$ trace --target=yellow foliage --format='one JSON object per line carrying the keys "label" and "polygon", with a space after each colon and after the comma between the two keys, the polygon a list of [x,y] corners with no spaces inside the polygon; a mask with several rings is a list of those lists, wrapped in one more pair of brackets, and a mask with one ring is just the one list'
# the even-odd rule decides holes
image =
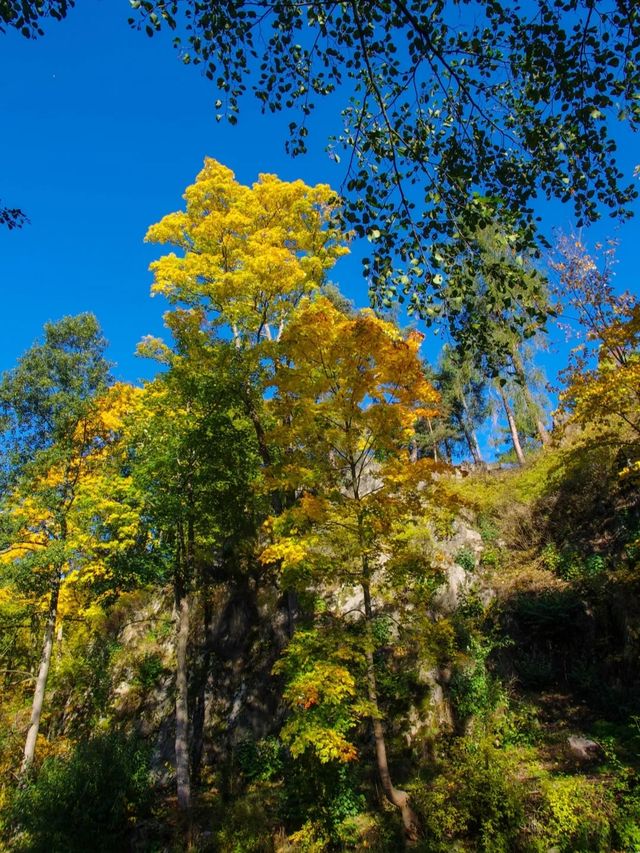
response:
{"label": "yellow foliage", "polygon": [[[53,461],[13,495],[6,510],[16,528],[16,535],[0,555],[0,562],[7,564],[36,554],[39,558],[32,570],[53,576],[54,568],[61,578],[60,606],[62,614],[78,608],[72,589],[78,583],[107,578],[109,574],[107,559],[110,554],[130,547],[139,537],[140,520],[130,493],[132,486],[129,478],[119,476],[124,449],[123,432],[127,416],[139,403],[142,390],[118,382],[95,402],[76,428],[71,453],[53,457]],[[109,539],[95,535],[97,523],[118,533]],[[40,602],[44,610],[45,598]]]}
{"label": "yellow foliage", "polygon": [[249,339],[255,342],[278,337],[292,309],[301,297],[319,287],[327,270],[347,251],[343,236],[329,223],[338,200],[328,185],[307,186],[302,181],[286,182],[271,174],[262,174],[252,188],[238,183],[232,171],[214,160],[206,158],[203,169],[185,193],[186,209],[166,216],[148,230],[146,241],[172,244],[182,250],[182,257],[171,252],[150,265],[154,276],[152,292],[165,294],[172,302],[203,305],[220,314],[223,321],[231,326],[238,341]]}
{"label": "yellow foliage", "polygon": [[602,330],[597,368],[590,370],[577,370],[573,372],[569,387],[562,396],[562,402],[571,412],[571,419],[584,425],[590,422],[606,423],[612,419],[624,422],[636,432],[640,432],[640,303],[624,309],[618,319]]}
{"label": "yellow foliage", "polygon": [[279,564],[285,569],[297,566],[303,561],[307,553],[304,543],[298,539],[294,538],[286,538],[271,544],[264,549],[258,558],[263,565]]}

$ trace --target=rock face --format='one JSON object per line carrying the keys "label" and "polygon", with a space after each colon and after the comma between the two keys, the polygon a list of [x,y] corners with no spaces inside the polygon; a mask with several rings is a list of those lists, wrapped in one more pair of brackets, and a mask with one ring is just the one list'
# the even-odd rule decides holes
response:
{"label": "rock face", "polygon": [[[259,588],[248,581],[233,587],[219,585],[193,603],[190,633],[189,674],[189,716],[192,765],[197,768],[216,764],[230,754],[237,743],[248,738],[258,740],[278,729],[282,714],[279,685],[271,670],[289,636],[290,603],[271,587]],[[171,610],[172,598],[169,590],[139,597],[124,606],[111,628],[118,650],[112,660],[109,705],[106,712],[153,743],[152,766],[159,783],[169,782],[174,758],[175,716],[175,633]]]}
{"label": "rock face", "polygon": [[[484,547],[481,535],[472,527],[470,519],[460,517],[454,521],[452,536],[438,545],[443,558],[443,568],[445,581],[436,594],[434,602],[434,610],[447,614],[452,613],[458,606],[463,595],[475,588],[484,604],[493,596],[488,588],[483,587],[476,570],[479,565]],[[466,565],[473,560],[474,566]],[[463,561],[460,555],[466,555]]]}
{"label": "rock face", "polygon": [[[215,767],[232,755],[239,742],[271,736],[280,728],[284,712],[279,681],[271,673],[290,635],[295,605],[272,586],[247,579],[238,583],[213,586],[193,602],[190,636],[189,679],[191,759],[193,768]],[[174,757],[174,631],[170,590],[145,598],[129,609],[115,633],[123,652],[113,669],[110,713],[131,725],[155,743],[153,764],[159,781],[168,781]],[[491,597],[479,567],[484,544],[469,518],[455,520],[451,537],[433,544],[433,557],[441,569],[444,581],[434,597],[429,616],[435,621],[449,616],[472,589],[482,598]],[[423,686],[423,698],[411,709],[405,722],[407,743],[428,753],[441,732],[453,730],[454,720],[446,689],[451,674],[429,661],[418,662],[418,682]],[[333,606],[349,618],[359,619],[364,606],[360,587],[336,590]]]}

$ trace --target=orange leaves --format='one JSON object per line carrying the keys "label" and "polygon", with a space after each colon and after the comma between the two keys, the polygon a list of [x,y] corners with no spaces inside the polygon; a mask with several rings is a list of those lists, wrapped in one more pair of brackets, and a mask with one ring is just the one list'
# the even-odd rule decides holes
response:
{"label": "orange leaves", "polygon": [[366,310],[352,317],[340,311],[327,299],[320,297],[312,301],[304,301],[282,336],[281,349],[286,366],[280,368],[274,382],[277,392],[274,409],[284,427],[278,431],[291,447],[316,445],[323,448],[321,464],[338,466],[359,462],[381,452],[396,454],[407,444],[417,418],[436,413],[438,394],[426,379],[417,352],[421,340],[417,334],[404,339],[396,327]]}
{"label": "orange leaves", "polygon": [[287,686],[284,697],[288,703],[297,705],[307,709],[322,702],[328,705],[338,705],[356,694],[355,680],[347,669],[330,662],[322,661],[317,661],[313,667],[295,677]]}
{"label": "orange leaves", "polygon": [[308,750],[313,752],[322,764],[331,761],[348,762],[357,759],[357,750],[347,737],[348,733],[366,712],[358,703],[356,683],[352,673],[342,665],[331,659],[334,655],[325,650],[329,659],[309,659],[310,644],[317,642],[318,634],[302,631],[294,637],[283,661],[276,665],[275,671],[287,670],[293,664],[294,672],[284,692],[284,698],[293,713],[282,730],[282,738],[289,746],[293,755],[297,756]]}

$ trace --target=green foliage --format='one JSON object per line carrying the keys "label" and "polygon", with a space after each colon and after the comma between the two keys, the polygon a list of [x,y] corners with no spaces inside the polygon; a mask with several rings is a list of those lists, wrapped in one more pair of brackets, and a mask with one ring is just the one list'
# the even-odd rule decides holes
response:
{"label": "green foliage", "polygon": [[467,572],[472,573],[476,567],[476,558],[474,553],[469,547],[463,547],[456,553],[454,558],[456,563],[460,566]]}
{"label": "green foliage", "polygon": [[[602,209],[625,217],[636,191],[617,166],[612,131],[618,120],[639,125],[637,53],[639,40],[637,13],[625,5],[614,14],[584,14],[582,7],[556,0],[536,3],[533,10],[506,2],[457,3],[455,21],[449,17],[447,4],[428,5],[419,0],[388,4],[351,3],[327,7],[326,3],[221,2],[212,7],[208,0],[134,0],[132,23],[152,35],[164,27],[177,31],[175,43],[184,62],[201,64],[218,91],[217,116],[236,125],[244,94],[250,89],[264,110],[288,112],[288,148],[293,155],[307,151],[309,116],[321,98],[342,96],[340,132],[330,145],[331,157],[348,161],[344,218],[359,237],[367,237],[373,250],[364,262],[375,306],[383,310],[407,298],[410,310],[429,320],[446,313],[451,320],[475,291],[478,269],[494,273],[495,262],[476,234],[496,222],[513,260],[500,271],[497,299],[516,301],[526,256],[536,248],[534,198],[557,198],[573,204],[579,227],[598,218]],[[539,321],[539,305],[519,302],[512,322],[521,332]],[[469,331],[480,341],[487,329],[480,318]],[[462,254],[470,260],[465,267],[458,262]]]}
{"label": "green foliage", "polygon": [[611,849],[611,835],[612,823],[615,819],[615,803],[604,782],[593,782],[580,776],[566,776],[560,775],[543,781],[542,788],[543,801],[539,813],[539,820],[543,828],[540,834],[548,846],[557,845],[561,851],[587,850],[602,853]]}
{"label": "green foliage", "polygon": [[20,358],[16,367],[2,375],[0,382],[0,409],[3,449],[9,455],[13,465],[12,480],[23,471],[26,464],[33,459],[37,451],[54,450],[58,455],[68,453],[76,427],[86,416],[94,398],[110,384],[109,363],[103,358],[107,343],[94,314],[84,313],[45,324],[43,340],[37,342]]}
{"label": "green foliage", "polygon": [[235,755],[242,773],[248,781],[270,782],[282,772],[284,761],[283,747],[279,740],[273,737],[267,737],[260,740],[245,739],[238,744],[235,749]]}
{"label": "green foliage", "polygon": [[68,758],[46,758],[35,778],[17,791],[11,805],[11,822],[16,829],[15,849],[39,853],[84,853],[89,850],[99,853],[108,853],[125,848],[135,821],[144,815],[149,805],[150,785],[147,749],[133,739],[116,734],[107,734],[79,743]]}
{"label": "green foliage", "polygon": [[228,801],[220,801],[214,814],[213,829],[214,844],[212,848],[207,845],[206,849],[212,849],[218,853],[272,853],[274,848],[273,841],[274,836],[281,824],[279,818],[279,811],[281,807],[282,793],[279,787],[265,784],[254,784]]}
{"label": "green foliage", "polygon": [[345,830],[344,823],[362,812],[365,806],[365,800],[360,788],[358,770],[351,765],[338,762],[321,763],[311,756],[305,756],[303,760],[298,760],[289,764],[287,771],[284,792],[283,815],[288,825],[297,828],[306,824],[310,824],[321,829],[321,833],[327,840],[338,841]]}
{"label": "green foliage", "polygon": [[494,546],[489,546],[484,549],[481,556],[481,566],[488,568],[497,568],[501,565],[503,558],[502,550]]}
{"label": "green foliage", "polygon": [[153,688],[165,670],[165,666],[160,655],[154,652],[151,652],[144,655],[137,663],[137,669],[133,676],[132,682],[146,691]]}
{"label": "green foliage", "polygon": [[481,512],[478,516],[477,523],[478,530],[485,545],[489,545],[494,544],[499,537],[499,529],[494,518],[485,512]]}
{"label": "green foliage", "polygon": [[454,849],[485,851],[489,853],[508,853],[519,848],[519,840],[525,816],[525,789],[516,777],[517,765],[514,755],[505,753],[495,748],[488,739],[479,740],[461,739],[453,748],[445,763],[439,767],[436,777],[415,783],[412,789],[412,798],[423,822],[426,838],[425,851],[440,853]]}
{"label": "green foliage", "polygon": [[559,551],[554,543],[548,543],[543,549],[541,555],[544,565],[551,571],[567,581],[594,578],[604,573],[607,567],[605,558],[599,554],[593,554],[583,557],[572,549],[565,548]]}
{"label": "green foliage", "polygon": [[487,659],[492,650],[492,644],[483,639],[471,637],[467,649],[467,657],[455,670],[451,680],[450,689],[452,701],[457,714],[462,719],[477,717],[485,721],[488,716],[504,698],[504,692],[499,682],[489,671],[487,667]]}

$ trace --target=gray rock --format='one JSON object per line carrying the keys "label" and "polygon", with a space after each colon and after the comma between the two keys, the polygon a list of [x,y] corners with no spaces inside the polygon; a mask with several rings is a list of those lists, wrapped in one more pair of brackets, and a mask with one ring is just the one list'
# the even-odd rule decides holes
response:
{"label": "gray rock", "polygon": [[597,757],[601,750],[600,745],[596,742],[583,737],[572,735],[567,738],[568,749],[571,757],[580,762],[590,761]]}

